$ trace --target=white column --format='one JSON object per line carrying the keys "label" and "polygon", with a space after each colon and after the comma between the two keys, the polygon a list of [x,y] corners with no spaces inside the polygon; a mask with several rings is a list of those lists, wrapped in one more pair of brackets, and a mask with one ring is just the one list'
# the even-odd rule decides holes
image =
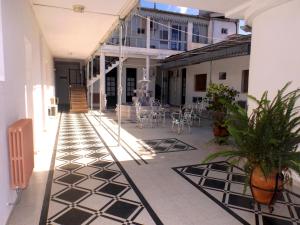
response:
{"label": "white column", "polygon": [[106,80],[105,67],[105,57],[104,53],[101,53],[100,58],[100,86],[100,110],[101,112],[104,108],[105,110],[105,92],[106,94],[105,85]]}
{"label": "white column", "polygon": [[[90,91],[91,97],[90,96],[91,102],[91,110],[93,110],[93,90],[94,92],[93,87],[94,86],[92,82],[90,89],[91,93]],[[94,73],[93,68],[93,64],[94,58],[92,55],[91,67],[91,71],[90,69],[91,73],[91,79],[93,82],[93,71]]]}
{"label": "white column", "polygon": [[[288,81],[292,81],[291,89],[295,89],[300,87],[300,75],[299,58],[300,46],[299,42],[300,38],[300,29],[295,28],[295,20],[298,24],[300,20],[300,15],[299,11],[300,7],[300,1],[294,0],[282,4],[276,7],[272,7],[272,1],[269,2],[270,8],[259,14],[259,11],[254,11],[256,5],[253,5],[253,14],[249,15],[250,23],[252,22],[252,38],[249,75],[249,94],[257,97],[261,97],[262,93],[267,90],[269,98],[273,98],[276,94],[278,89],[282,88]],[[254,105],[250,105],[250,108],[256,107]],[[253,102],[249,101],[250,104]]]}
{"label": "white column", "polygon": [[193,34],[192,36],[193,30],[193,24],[192,22],[188,22],[187,33],[188,31],[187,38],[187,50],[192,50],[192,38]]}
{"label": "white column", "polygon": [[[151,34],[150,30],[151,32],[150,27],[150,18],[148,15],[147,20],[147,31],[146,33],[147,37],[146,42],[147,40],[146,45],[147,49],[150,49],[150,38]],[[149,80],[150,64],[150,57],[148,54],[146,57],[146,79]],[[149,84],[147,84],[147,90],[149,90]]]}
{"label": "white column", "polygon": [[151,35],[150,22],[150,18],[148,15],[147,19],[146,28],[146,48],[149,49],[150,49],[150,39]]}
{"label": "white column", "polygon": [[122,85],[121,78],[122,80],[123,60],[123,46],[122,39],[123,33],[122,27],[123,23],[121,22],[120,26],[119,37],[119,45],[120,43],[119,50],[119,63],[118,80],[118,144],[120,147],[121,141],[121,107],[122,89]]}

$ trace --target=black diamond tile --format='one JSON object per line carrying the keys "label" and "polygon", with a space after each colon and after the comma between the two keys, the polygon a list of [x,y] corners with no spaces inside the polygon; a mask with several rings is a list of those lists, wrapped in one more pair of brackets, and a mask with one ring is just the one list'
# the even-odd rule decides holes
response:
{"label": "black diamond tile", "polygon": [[191,167],[189,167],[183,172],[196,175],[202,175],[205,170],[201,168]]}
{"label": "black diamond tile", "polygon": [[58,181],[63,182],[69,184],[73,184],[84,178],[84,176],[82,176],[74,174],[70,174],[68,175],[63,177],[59,179],[58,180]]}
{"label": "black diamond tile", "polygon": [[217,180],[211,179],[206,179],[204,182],[203,186],[209,187],[217,189],[223,190],[225,186],[225,182]]}
{"label": "black diamond tile", "polygon": [[60,169],[67,170],[71,171],[76,169],[80,167],[80,165],[72,163],[67,164],[65,165],[60,167]]}
{"label": "black diamond tile", "polygon": [[62,149],[59,151],[71,153],[72,152],[77,151],[80,149],[78,148],[65,148],[67,149]]}
{"label": "black diamond tile", "polygon": [[299,219],[300,217],[300,206],[298,207],[294,207],[298,216]]}
{"label": "black diamond tile", "polygon": [[245,181],[245,176],[241,175],[233,174],[232,177],[232,181],[237,182],[244,183]]}
{"label": "black diamond tile", "polygon": [[90,145],[93,144],[97,144],[101,142],[98,141],[86,141],[82,143],[85,144]]}
{"label": "black diamond tile", "polygon": [[85,149],[96,151],[96,150],[100,150],[104,147],[91,146],[89,147],[88,147]]}
{"label": "black diamond tile", "polygon": [[59,159],[68,160],[70,160],[68,161],[73,160],[79,157],[78,155],[69,155],[62,157]]}
{"label": "black diamond tile", "polygon": [[104,170],[94,175],[96,177],[104,179],[110,179],[114,177],[118,174],[117,172]]}
{"label": "black diamond tile", "polygon": [[138,206],[133,204],[121,201],[117,201],[110,207],[105,211],[105,213],[122,218],[127,219],[131,216],[131,215],[138,207]]}
{"label": "black diamond tile", "polygon": [[79,199],[83,197],[83,196],[87,194],[87,192],[80,190],[72,188],[68,190],[57,196],[57,198],[70,202],[75,202]]}
{"label": "black diamond tile", "polygon": [[157,151],[166,151],[167,149],[167,147],[165,147],[157,146],[157,148],[156,146],[154,150]]}
{"label": "black diamond tile", "polygon": [[76,208],[72,208],[72,209],[68,211],[53,221],[56,222],[57,224],[68,225],[80,225],[90,218],[92,215],[92,214],[78,209]]}
{"label": "black diamond tile", "polygon": [[167,139],[163,142],[170,144],[175,143],[177,141],[173,139]]}
{"label": "black diamond tile", "polygon": [[[279,201],[280,201],[284,202],[285,200],[282,192],[278,192],[277,194],[276,192],[276,200]],[[300,214],[298,215],[300,216]],[[300,217],[299,217],[299,218],[300,218]]]}
{"label": "black diamond tile", "polygon": [[93,153],[87,156],[90,156],[88,157],[96,158],[100,158],[108,154],[102,153]]}
{"label": "black diamond tile", "polygon": [[145,141],[146,144],[152,146],[156,145],[158,142],[154,141]]}
{"label": "black diamond tile", "polygon": [[230,205],[242,207],[242,208],[253,209],[254,205],[254,200],[251,198],[243,196],[233,194],[229,194],[228,204]]}
{"label": "black diamond tile", "polygon": [[125,186],[113,183],[110,183],[106,185],[98,190],[98,192],[100,192],[116,196],[126,189],[127,187]]}
{"label": "black diamond tile", "polygon": [[228,165],[216,164],[212,164],[211,169],[222,171],[227,171],[228,167]]}
{"label": "black diamond tile", "polygon": [[289,221],[282,219],[272,217],[264,216],[262,217],[263,221],[263,225],[293,225],[293,223]]}
{"label": "black diamond tile", "polygon": [[173,146],[173,148],[180,149],[185,149],[187,147],[184,145],[177,144]]}
{"label": "black diamond tile", "polygon": [[105,167],[111,164],[112,162],[105,161],[101,160],[100,160],[96,162],[91,164],[91,165],[101,168]]}

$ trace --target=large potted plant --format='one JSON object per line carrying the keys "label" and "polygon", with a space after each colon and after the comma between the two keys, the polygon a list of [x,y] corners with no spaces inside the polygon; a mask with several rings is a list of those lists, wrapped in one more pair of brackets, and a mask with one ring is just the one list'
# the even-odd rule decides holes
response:
{"label": "large potted plant", "polygon": [[249,116],[244,109],[236,105],[228,104],[224,103],[228,109],[229,113],[226,123],[228,130],[234,141],[234,147],[229,149],[210,154],[204,161],[207,162],[219,157],[225,157],[231,164],[242,164],[247,176],[246,185],[250,185],[253,197],[257,202],[271,206],[278,192],[282,190],[284,184],[291,180],[290,172],[293,170],[300,175],[300,153],[297,149],[300,142],[300,124],[299,107],[296,103],[300,95],[300,88],[293,91],[287,92],[289,82],[284,88],[280,90],[272,101],[269,100],[267,91],[263,94],[260,100],[250,97],[258,105]]}
{"label": "large potted plant", "polygon": [[238,95],[238,91],[230,87],[223,84],[215,84],[213,83],[209,85],[206,96],[210,100],[209,104],[207,108],[213,112],[212,114],[213,120],[213,132],[215,137],[225,137],[229,135],[225,124],[225,120],[227,112],[227,109],[225,105],[224,101],[228,104],[233,104],[237,95]]}

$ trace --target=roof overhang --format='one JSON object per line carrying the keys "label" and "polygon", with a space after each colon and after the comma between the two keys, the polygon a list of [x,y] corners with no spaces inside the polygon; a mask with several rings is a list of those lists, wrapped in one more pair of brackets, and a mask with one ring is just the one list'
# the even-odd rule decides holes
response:
{"label": "roof overhang", "polygon": [[[87,59],[93,52],[97,50],[99,43],[103,43],[118,24],[120,19],[124,19],[130,12],[138,4],[138,0],[114,0],[112,1],[86,0],[30,0],[37,19],[43,34],[54,57],[59,58]],[[73,11],[73,5],[84,5],[84,10],[82,13]]]}
{"label": "roof overhang", "polygon": [[242,56],[246,55],[250,55],[251,45],[251,35],[243,36],[245,35],[238,35],[227,40],[200,48],[174,55],[167,58],[162,62],[161,68],[165,70],[174,68],[183,67],[191,65],[198,64],[209,61],[217,60],[227,58]]}

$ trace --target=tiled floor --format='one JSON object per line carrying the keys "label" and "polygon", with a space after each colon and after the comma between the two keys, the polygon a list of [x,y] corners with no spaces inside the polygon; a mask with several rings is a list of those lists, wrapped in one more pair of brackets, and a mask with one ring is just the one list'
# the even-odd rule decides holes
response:
{"label": "tiled floor", "polygon": [[237,167],[232,167],[226,162],[215,162],[213,163],[192,165],[174,168],[175,171],[190,183],[214,201],[243,224],[249,224],[264,225],[268,224],[281,225],[298,225],[300,222],[300,195],[286,190],[281,193],[277,198],[277,202],[274,206],[274,211],[270,214],[269,207],[254,202],[249,187],[247,189],[245,194],[244,191],[244,182],[245,178],[243,170]]}
{"label": "tiled floor", "polygon": [[[210,122],[202,121],[200,126],[192,127],[191,134],[184,132],[180,135],[171,131],[169,124],[164,127],[139,129],[133,122],[122,123],[120,146],[118,144],[118,129],[117,124],[109,114],[100,116],[96,111],[85,115],[73,114],[63,114],[56,148],[56,157],[52,164],[55,169],[49,178],[45,198],[43,210],[39,222],[34,215],[27,214],[26,223],[22,220],[23,216],[21,207],[17,207],[12,216],[9,225],[60,224],[97,224],[101,225],[120,224],[212,225],[256,224],[262,225],[277,224],[270,220],[261,218],[257,223],[255,213],[247,210],[248,201],[240,199],[239,189],[242,172],[229,176],[221,169],[222,165],[212,165],[208,168],[202,168],[201,162],[209,152],[215,151],[221,148],[210,141],[212,139]],[[43,190],[35,196],[31,192],[38,187],[30,187],[25,196],[32,196],[21,200],[20,206],[29,205],[25,202],[43,198]],[[230,183],[230,192],[237,191],[239,198],[233,195],[223,203],[224,190],[228,194],[228,183]],[[299,217],[298,205],[293,205],[294,225]],[[36,211],[42,210],[40,205],[29,204],[34,208],[30,209]],[[203,172],[209,170],[209,177],[202,178]],[[231,206],[238,204],[242,204],[242,209]],[[292,204],[299,204],[298,200]],[[283,210],[279,213],[288,213]],[[257,211],[259,215],[265,215]],[[192,167],[188,165],[198,165]]]}
{"label": "tiled floor", "polygon": [[44,204],[45,210],[41,217],[41,224],[62,224],[66,225],[93,224],[126,224],[162,224],[159,219],[134,185],[134,183],[129,184],[128,176],[119,163],[114,160],[114,157],[106,146],[98,136],[92,126],[84,115],[76,114],[63,114],[59,131],[59,137],[57,147],[54,173],[53,178],[48,181],[52,184],[51,192],[45,194],[50,196]]}

